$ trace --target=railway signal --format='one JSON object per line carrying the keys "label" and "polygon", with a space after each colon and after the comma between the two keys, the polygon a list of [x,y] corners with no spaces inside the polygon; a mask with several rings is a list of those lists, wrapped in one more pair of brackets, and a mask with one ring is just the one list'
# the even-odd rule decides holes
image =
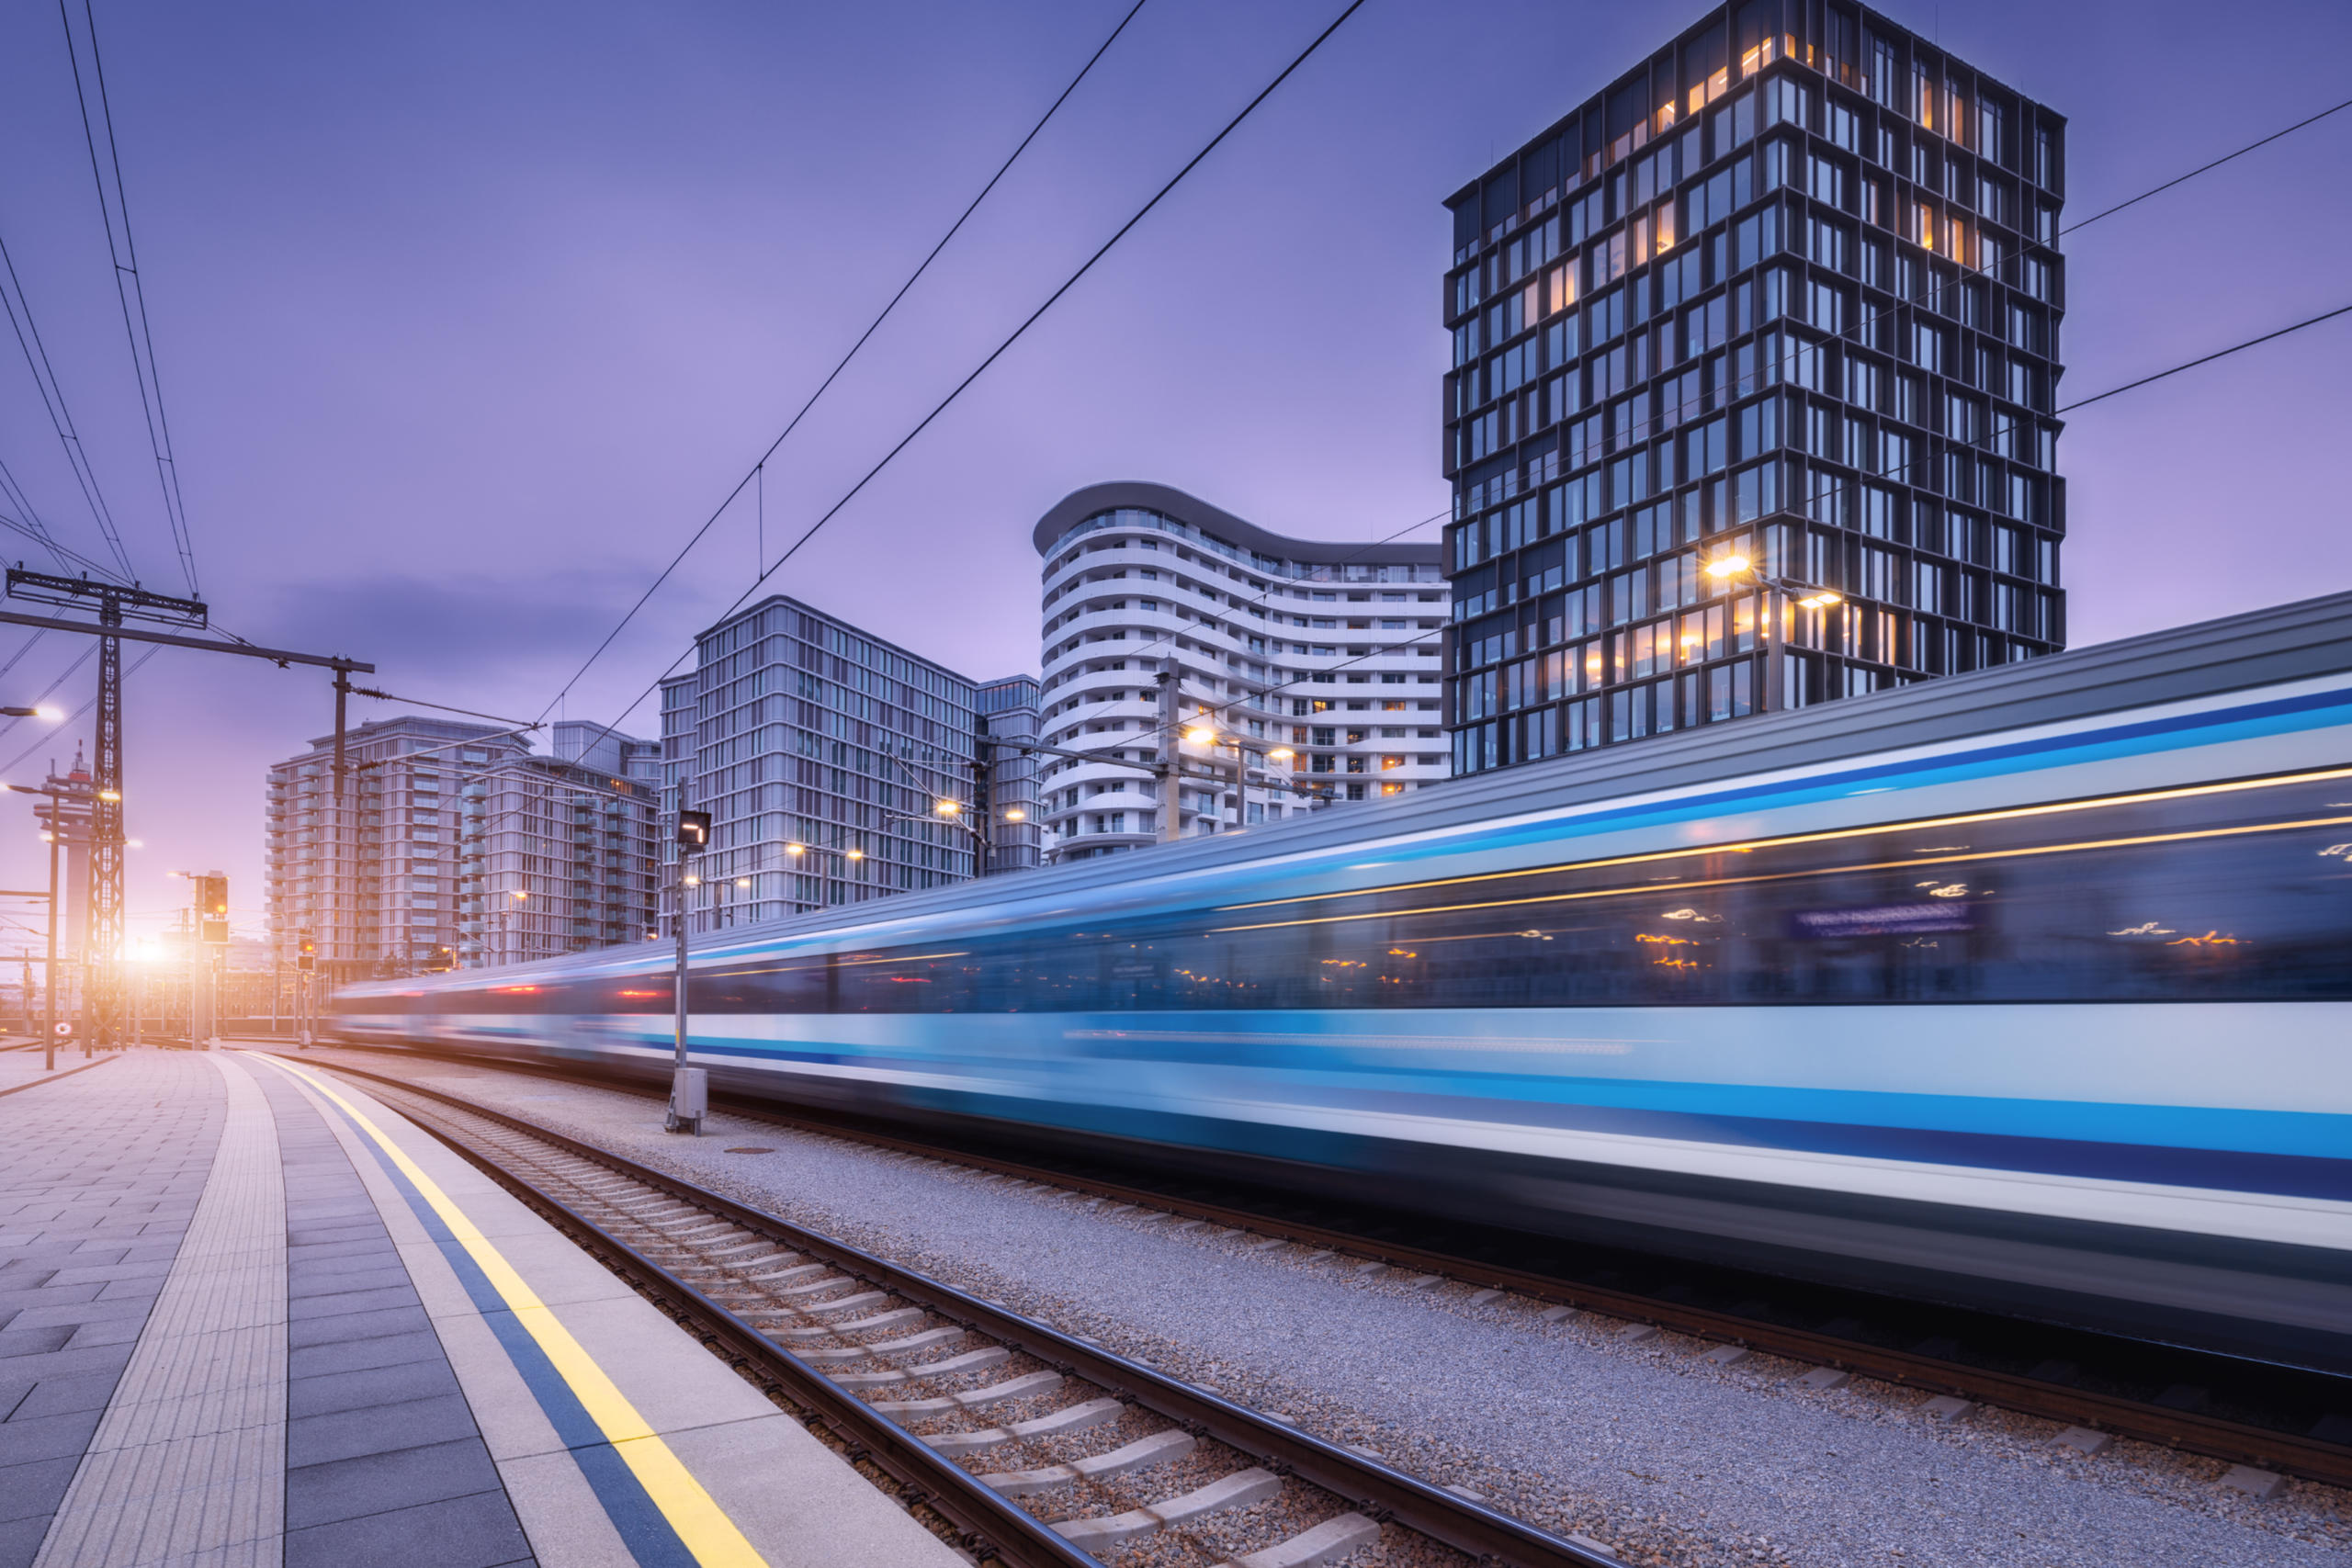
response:
{"label": "railway signal", "polygon": [[678,810],[675,835],[677,856],[674,909],[676,948],[673,980],[674,1021],[673,1090],[665,1123],[666,1131],[696,1135],[707,1111],[707,1090],[705,1071],[688,1066],[688,931],[687,889],[693,881],[688,869],[690,858],[707,847],[711,824],[710,812],[682,807]]}

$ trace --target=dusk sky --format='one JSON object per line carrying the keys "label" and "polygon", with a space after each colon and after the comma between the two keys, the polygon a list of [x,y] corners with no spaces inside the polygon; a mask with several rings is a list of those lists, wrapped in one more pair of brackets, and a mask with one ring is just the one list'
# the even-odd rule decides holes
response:
{"label": "dusk sky", "polygon": [[[520,717],[535,716],[758,453],[1126,7],[1127,0],[993,6],[98,4],[107,79],[199,574],[218,626],[260,642],[374,660],[391,692]],[[1438,429],[1448,194],[1673,35],[1698,7],[1374,0],[772,584],[978,678],[1037,668],[1036,517],[1073,488],[1114,478],[1170,483],[1282,533],[1374,538],[1444,509]],[[1340,0],[1149,0],[1131,29],[766,473],[770,556],[885,450],[1339,9]],[[2071,491],[2065,578],[2075,646],[2352,586],[2342,480],[2352,318],[2082,412],[2059,446]],[[2352,23],[2343,0],[2214,6],[1994,0],[1883,8],[2071,119],[2068,216],[2078,219],[2339,99]],[[2064,402],[2352,300],[2352,110],[2070,237]],[[0,230],[141,577],[183,592],[141,424],[57,13],[33,3],[0,14]],[[332,725],[325,674],[166,650],[130,681],[127,787],[134,935],[187,900],[172,868],[229,871],[240,931],[260,932],[263,773]],[[562,716],[614,720],[752,579],[758,529],[748,496],[563,705]],[[0,454],[60,540],[105,555],[12,338],[0,338]],[[0,733],[0,779],[31,782],[89,734],[87,719]],[[0,677],[0,703],[31,702],[84,648],[51,634]],[[0,879],[30,887],[46,867],[23,806],[0,831]],[[69,710],[90,699],[94,660],[57,689]]]}

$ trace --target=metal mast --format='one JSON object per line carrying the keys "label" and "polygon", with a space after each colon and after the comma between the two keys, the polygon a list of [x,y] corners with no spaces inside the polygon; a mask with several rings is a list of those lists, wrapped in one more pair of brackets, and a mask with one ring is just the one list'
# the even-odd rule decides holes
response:
{"label": "metal mast", "polygon": [[124,1043],[126,1010],[121,964],[125,951],[122,676],[119,629],[128,615],[199,631],[207,626],[208,608],[201,601],[152,592],[135,585],[33,571],[18,566],[7,571],[8,595],[57,605],[97,603],[100,654],[92,775],[88,905],[89,1046],[104,1050]]}

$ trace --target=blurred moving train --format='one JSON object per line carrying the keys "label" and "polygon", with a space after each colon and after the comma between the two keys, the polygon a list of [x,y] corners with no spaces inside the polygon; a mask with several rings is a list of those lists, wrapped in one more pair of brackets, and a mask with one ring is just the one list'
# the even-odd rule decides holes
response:
{"label": "blurred moving train", "polygon": [[[2352,1368],[2352,594],[1473,778],[1284,825],[709,935],[694,944],[693,1057],[733,1091],[1229,1172],[1283,1186],[2201,1345],[2311,1367]],[[671,948],[654,943],[532,965],[344,987],[332,1005],[344,1039],[579,1063],[656,1077],[671,1055]]]}

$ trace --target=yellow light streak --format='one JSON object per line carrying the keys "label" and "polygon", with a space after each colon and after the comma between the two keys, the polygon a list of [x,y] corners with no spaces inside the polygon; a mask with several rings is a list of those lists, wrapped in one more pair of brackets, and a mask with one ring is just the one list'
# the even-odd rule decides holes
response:
{"label": "yellow light streak", "polygon": [[[2352,824],[2352,816],[2291,821],[2025,847],[1949,858],[1977,863],[2077,852],[2238,837]],[[1641,887],[1620,886],[1566,893],[1435,906],[1402,910],[1384,910],[1212,928],[1212,934],[1386,919],[1467,910],[1572,902],[1642,893]],[[1938,863],[1932,861],[1907,860],[1870,863],[1698,881],[1689,886],[1701,887],[1756,885]]]}
{"label": "yellow light streak", "polygon": [[[1986,822],[2022,819],[2107,807],[2211,795],[2352,777],[2352,767],[2265,778],[2142,792],[1952,816],[1905,819],[1855,827],[1562,863],[1510,871],[1478,874],[1218,906],[1216,912],[1230,912],[1547,874],[1563,871],[1653,863],[1724,853],[1747,853],[1790,845],[1838,841],[1872,835]],[[1905,863],[1916,865],[1935,864],[1935,860],[1922,859]]]}

